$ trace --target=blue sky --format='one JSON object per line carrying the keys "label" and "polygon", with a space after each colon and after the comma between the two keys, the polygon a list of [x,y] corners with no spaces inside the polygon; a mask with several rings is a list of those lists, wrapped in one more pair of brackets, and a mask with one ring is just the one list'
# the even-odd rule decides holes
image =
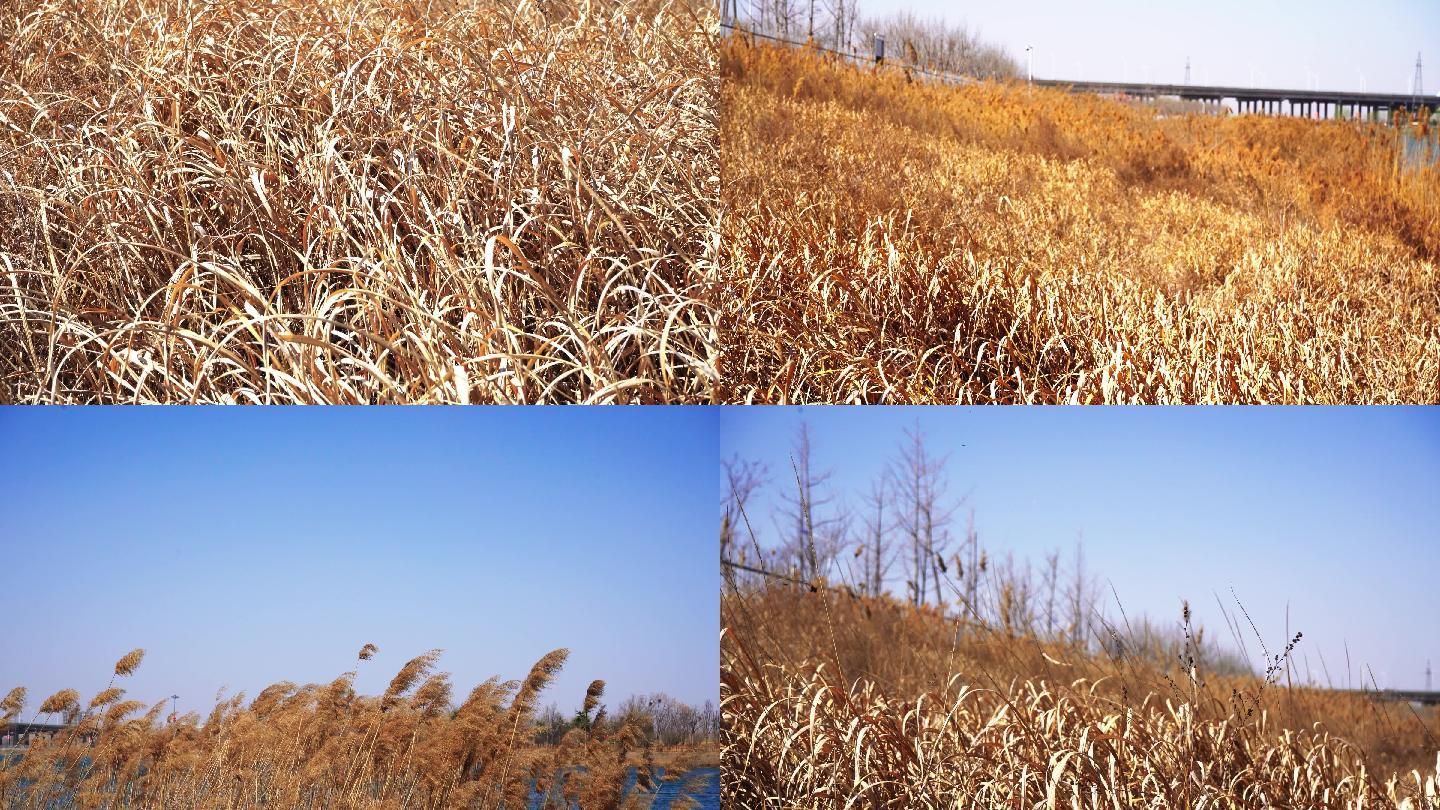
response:
{"label": "blue sky", "polygon": [[549,649],[568,646],[571,660],[541,701],[573,710],[591,679],[606,678],[612,707],[629,694],[662,691],[692,703],[718,699],[717,442],[714,411],[681,408],[265,409],[115,409],[87,408],[0,409],[0,565],[5,605],[0,614],[0,693],[18,684],[30,688],[30,710],[63,686],[90,694],[105,686],[115,659],[136,646],[150,651],[129,684],[130,696],[149,701],[178,692],[181,710],[209,710],[219,687],[250,694],[276,681],[322,682],[354,668],[359,647],[375,642],[381,653],[359,667],[358,688],[375,695],[408,659],[435,647],[446,649],[439,668],[452,673],[458,697],[491,675],[518,680]]}
{"label": "blue sky", "polygon": [[1343,686],[1347,644],[1354,670],[1367,663],[1383,688],[1422,688],[1427,658],[1440,668],[1440,497],[1440,409],[1378,408],[878,408],[750,408],[729,408],[720,416],[721,454],[765,462],[772,484],[749,511],[762,542],[774,542],[773,495],[793,477],[789,459],[794,433],[802,419],[810,425],[815,469],[833,471],[832,489],[858,510],[872,478],[895,456],[905,429],[919,423],[936,454],[947,455],[951,499],[967,498],[954,530],[962,533],[965,509],[973,508],[982,546],[1038,563],[1051,548],[1071,549],[1082,535],[1088,568],[1116,588],[1127,615],[1176,622],[1182,597],[1189,599],[1199,621],[1221,640],[1229,639],[1214,593],[1233,611],[1232,587],[1271,648],[1284,645],[1287,603],[1291,630],[1305,633],[1294,659],[1324,683],[1321,654],[1336,686]]}
{"label": "blue sky", "polygon": [[1003,0],[857,0],[862,14],[879,15],[906,9],[924,18],[941,18],[968,25],[990,42],[1003,46],[1024,66],[1026,46],[1034,46],[1033,64],[1036,77],[1123,81],[1183,82],[1186,58],[1190,58],[1192,83],[1296,89],[1353,90],[1410,93],[1417,52],[1423,52],[1429,66],[1425,89],[1430,95],[1440,91],[1440,3],[1433,0],[1381,0],[1364,4],[1339,0],[1215,0],[1211,2],[1136,2],[1132,0],[1033,0],[1021,3]]}

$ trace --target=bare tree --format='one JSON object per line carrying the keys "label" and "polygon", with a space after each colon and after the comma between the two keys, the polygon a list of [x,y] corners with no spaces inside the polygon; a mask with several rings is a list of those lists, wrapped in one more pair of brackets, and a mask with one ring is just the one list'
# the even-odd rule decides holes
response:
{"label": "bare tree", "polygon": [[888,536],[891,527],[885,516],[887,504],[889,483],[883,476],[872,482],[870,494],[866,498],[867,515],[863,529],[864,533],[863,545],[857,550],[856,556],[861,557],[861,572],[856,578],[861,592],[870,595],[878,595],[883,592],[889,569],[893,561],[893,555],[889,547]]}
{"label": "bare tree", "polygon": [[726,489],[722,514],[721,537],[721,552],[723,558],[732,553],[739,555],[743,561],[748,552],[744,542],[736,540],[737,534],[743,533],[756,555],[757,564],[763,557],[754,532],[750,526],[748,504],[755,491],[766,481],[766,468],[761,462],[747,461],[734,457],[723,462]]}
{"label": "bare tree", "polygon": [[741,26],[793,41],[804,39],[821,46],[839,50],[852,50],[858,18],[857,0],[747,0],[740,2],[733,0],[722,0],[722,11],[727,20]]}
{"label": "bare tree", "polygon": [[1087,645],[1097,608],[1098,588],[1092,576],[1086,572],[1083,548],[1083,539],[1077,539],[1074,554],[1073,578],[1067,595],[1071,614],[1068,627],[1070,643],[1076,647]]}
{"label": "bare tree", "polygon": [[924,437],[917,424],[913,430],[907,428],[899,456],[891,467],[891,479],[898,499],[896,513],[897,527],[908,541],[907,580],[908,595],[913,604],[924,605],[932,592],[937,603],[943,601],[941,570],[949,541],[947,527],[955,507],[944,504],[941,499],[945,484],[944,475],[945,459],[936,459],[929,454]]}
{"label": "bare tree", "polygon": [[833,0],[831,4],[831,20],[833,24],[833,38],[829,44],[837,50],[848,51],[854,50],[853,38],[854,34],[853,30],[858,19],[858,10],[856,6],[856,0]]}
{"label": "bare tree", "polygon": [[982,78],[1014,78],[1020,75],[1019,64],[1003,48],[984,42],[966,26],[949,24],[940,19],[923,20],[907,10],[889,16],[866,21],[865,28],[873,34],[880,34],[895,44],[908,62],[927,69]]}
{"label": "bare tree", "polygon": [[782,521],[789,529],[782,528],[782,535],[789,535],[782,552],[794,567],[796,577],[807,581],[823,575],[827,572],[848,532],[848,517],[828,491],[829,471],[815,471],[812,461],[812,450],[808,425],[802,422],[793,446],[791,460],[795,483],[794,495],[781,495],[786,507],[781,510]]}
{"label": "bare tree", "polygon": [[1055,629],[1056,590],[1058,586],[1059,552],[1051,552],[1046,555],[1044,576],[1042,586],[1046,596],[1044,637],[1049,638],[1054,637]]}

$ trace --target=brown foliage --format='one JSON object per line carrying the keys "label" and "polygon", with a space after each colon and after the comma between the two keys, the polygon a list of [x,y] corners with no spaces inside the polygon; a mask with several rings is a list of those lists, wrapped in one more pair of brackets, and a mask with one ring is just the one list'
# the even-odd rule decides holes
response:
{"label": "brown foliage", "polygon": [[0,377],[0,402],[431,402],[704,401],[712,396],[714,317],[695,295],[712,267],[718,191],[712,6],[685,1],[603,0],[575,3],[382,0],[14,0],[0,4]]}
{"label": "brown foliage", "polygon": [[1433,714],[1419,723],[1407,707],[1374,703],[1361,696],[1310,687],[1283,688],[1271,678],[1218,676],[1172,658],[1168,667],[1147,655],[1109,656],[948,617],[943,606],[921,606],[825,588],[760,587],[726,593],[722,598],[722,706],[725,713],[725,801],[737,806],[827,807],[848,801],[867,806],[941,806],[963,796],[965,806],[1085,807],[1137,806],[1312,807],[1434,807],[1440,782],[1440,719]]}
{"label": "brown foliage", "polygon": [[[140,717],[132,717],[144,704],[118,700],[120,689],[106,689],[89,704],[105,708],[103,714],[89,714],[52,739],[37,740],[17,758],[0,759],[0,807],[49,807],[69,800],[83,808],[123,805],[138,808],[334,807],[339,808],[491,808],[524,806],[532,782],[545,791],[560,774],[565,793],[588,797],[587,807],[603,808],[648,802],[652,795],[637,791],[622,796],[629,756],[638,749],[640,739],[631,725],[591,732],[576,728],[561,747],[534,746],[529,716],[535,697],[564,662],[563,650],[545,655],[523,685],[491,680],[476,688],[461,706],[452,708],[447,675],[430,675],[439,654],[433,650],[406,663],[382,696],[359,696],[352,687],[353,671],[327,684],[278,683],[265,689],[247,706],[241,694],[218,704],[203,722],[194,713],[163,724],[157,722],[169,702],[161,701]],[[65,689],[43,702],[41,712],[77,712],[80,695]],[[16,689],[0,703],[7,717],[23,703],[23,690]]]}
{"label": "brown foliage", "polygon": [[738,37],[722,47],[722,280],[722,399],[735,402],[918,402],[1351,403],[1440,402],[1440,168],[1401,170],[1396,129],[1354,123],[1194,115],[1171,117],[1107,99],[995,82],[959,86],[909,81],[895,70],[862,69],[801,50],[755,46]]}

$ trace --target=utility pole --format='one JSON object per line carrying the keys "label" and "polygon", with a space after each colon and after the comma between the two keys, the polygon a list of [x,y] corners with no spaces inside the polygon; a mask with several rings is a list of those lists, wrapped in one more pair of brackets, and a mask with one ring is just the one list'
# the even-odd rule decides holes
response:
{"label": "utility pole", "polygon": [[171,695],[172,703],[172,708],[171,723],[178,721],[178,695]]}
{"label": "utility pole", "polygon": [[1426,690],[1427,692],[1432,690],[1431,677],[1431,663],[1427,658],[1427,664],[1425,673],[1426,677]]}
{"label": "utility pole", "polygon": [[1419,97],[1423,95],[1423,83],[1421,53],[1417,52],[1417,59],[1415,65],[1415,71],[1412,89],[1412,102],[1418,103]]}
{"label": "utility pole", "polygon": [[1189,86],[1191,79],[1191,66],[1190,59],[1187,55],[1187,59],[1185,65],[1185,72],[1184,85]]}

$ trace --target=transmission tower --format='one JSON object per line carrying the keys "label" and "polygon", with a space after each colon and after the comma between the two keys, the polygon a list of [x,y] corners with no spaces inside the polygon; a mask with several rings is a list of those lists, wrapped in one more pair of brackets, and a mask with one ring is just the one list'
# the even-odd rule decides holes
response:
{"label": "transmission tower", "polygon": [[1191,70],[1190,60],[1187,55],[1187,60],[1185,66],[1185,75],[1184,84],[1188,86],[1190,84]]}
{"label": "transmission tower", "polygon": [[1432,687],[1431,682],[1431,665],[1429,660],[1427,660],[1426,675],[1426,692],[1431,691]]}
{"label": "transmission tower", "polygon": [[1415,73],[1413,82],[1412,95],[1417,99],[1423,95],[1422,63],[1421,58],[1421,54],[1417,52],[1417,60],[1415,66]]}

